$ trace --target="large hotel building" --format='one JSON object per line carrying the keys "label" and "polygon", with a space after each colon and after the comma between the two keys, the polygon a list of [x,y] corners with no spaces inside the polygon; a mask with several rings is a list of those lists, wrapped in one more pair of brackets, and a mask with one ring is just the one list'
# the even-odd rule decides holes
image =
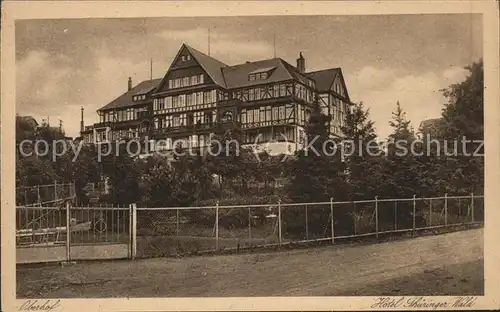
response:
{"label": "large hotel building", "polygon": [[185,147],[201,148],[208,145],[211,134],[218,134],[234,126],[239,127],[244,135],[244,143],[258,148],[264,148],[272,153],[292,153],[304,146],[304,127],[310,115],[314,102],[318,101],[324,113],[329,116],[329,127],[331,136],[341,136],[340,128],[344,122],[347,111],[351,104],[340,67],[310,72],[306,72],[306,62],[301,52],[295,67],[280,58],[275,58],[234,65],[227,65],[187,45],[183,44],[163,78],[144,81],[134,86],[130,77],[127,91],[98,110],[99,122],[89,126],[84,126],[82,108],[81,136],[86,143],[97,143],[148,137],[151,140],[163,143],[154,145],[154,150],[173,150],[173,141]]}

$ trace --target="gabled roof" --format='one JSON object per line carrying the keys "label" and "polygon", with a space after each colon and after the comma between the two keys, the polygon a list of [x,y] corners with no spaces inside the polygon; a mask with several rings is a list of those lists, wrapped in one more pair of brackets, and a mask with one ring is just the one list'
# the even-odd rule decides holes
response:
{"label": "gabled roof", "polygon": [[[291,80],[293,77],[290,71],[285,65],[285,61],[279,58],[275,58],[253,62],[249,62],[223,68],[222,70],[226,83],[228,89],[263,84],[273,82],[285,81],[286,80]],[[268,78],[260,81],[259,79],[250,81],[248,77],[250,73],[260,72],[261,70],[274,68]]]}
{"label": "gabled roof", "polygon": [[306,73],[306,75],[316,81],[316,89],[320,92],[325,92],[330,90],[335,78],[340,71],[340,68],[332,68],[330,69],[320,70],[318,71]]}
{"label": "gabled roof", "polygon": [[[152,80],[147,80],[140,83],[134,87],[129,91],[126,92],[103,107],[101,107],[98,111],[106,110],[110,109],[123,108],[133,106],[141,102],[133,102],[132,96],[139,94],[139,92],[143,92],[140,94],[144,94],[145,90],[149,90],[152,91],[160,83],[161,79],[154,79]],[[142,101],[143,103],[147,101]],[[145,91],[148,92],[150,91]]]}
{"label": "gabled roof", "polygon": [[189,52],[215,83],[223,87],[227,87],[222,72],[221,68],[229,66],[191,47],[186,44],[183,44]]}
{"label": "gabled roof", "polygon": [[435,119],[430,119],[424,120],[421,122],[419,126],[420,130],[425,131],[429,131],[437,129],[441,124],[443,122],[443,118],[433,118]]}

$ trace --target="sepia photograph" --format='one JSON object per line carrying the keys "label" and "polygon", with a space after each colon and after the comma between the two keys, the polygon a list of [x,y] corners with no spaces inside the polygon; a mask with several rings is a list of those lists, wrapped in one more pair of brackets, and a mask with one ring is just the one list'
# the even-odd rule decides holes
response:
{"label": "sepia photograph", "polygon": [[[479,12],[407,14],[327,14],[318,9],[315,14],[240,14],[213,16],[161,13],[139,16],[27,18],[11,20],[13,68],[11,121],[5,122],[6,105],[2,105],[2,151],[8,150],[13,164],[8,168],[2,155],[2,204],[5,208],[6,184],[15,184],[15,199],[10,197],[8,221],[2,214],[2,237],[12,228],[13,286],[18,311],[63,310],[67,299],[156,298],[249,298],[344,297],[351,298],[373,296],[364,306],[370,309],[471,309],[486,294],[485,233],[487,176],[485,166],[499,129],[485,137],[488,122],[498,125],[498,113],[486,109],[499,103],[486,103],[485,92],[499,92],[485,86],[485,64],[498,71],[498,63],[485,62],[485,16]],[[209,309],[200,301],[198,309]],[[6,145],[5,135],[13,137]]]}

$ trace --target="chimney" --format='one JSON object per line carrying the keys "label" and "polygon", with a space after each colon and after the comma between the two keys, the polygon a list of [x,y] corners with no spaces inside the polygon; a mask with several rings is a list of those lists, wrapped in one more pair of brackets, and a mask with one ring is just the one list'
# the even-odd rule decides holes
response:
{"label": "chimney", "polygon": [[84,130],[84,109],[82,105],[81,110],[81,115],[80,130],[82,133]]}
{"label": "chimney", "polygon": [[301,73],[305,73],[305,60],[302,54],[302,52],[300,52],[299,57],[297,60],[297,70]]}
{"label": "chimney", "polygon": [[132,88],[132,80],[130,76],[128,79],[128,90],[129,92]]}

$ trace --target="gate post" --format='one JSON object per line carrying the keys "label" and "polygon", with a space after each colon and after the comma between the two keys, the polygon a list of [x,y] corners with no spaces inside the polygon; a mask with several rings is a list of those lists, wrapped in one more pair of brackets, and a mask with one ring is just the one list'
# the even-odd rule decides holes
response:
{"label": "gate post", "polygon": [[135,203],[131,205],[132,219],[131,221],[132,223],[131,239],[132,243],[131,249],[132,251],[131,258],[135,260],[137,248],[137,214],[136,205]]}
{"label": "gate post", "polygon": [[445,215],[444,217],[445,225],[446,227],[448,223],[447,220],[447,193],[445,193],[445,197],[444,208]]}
{"label": "gate post", "polygon": [[71,223],[70,204],[68,201],[66,204],[66,260],[69,261],[70,261],[71,257],[70,252],[70,246],[71,228]]}
{"label": "gate post", "polygon": [[333,198],[330,198],[330,208],[331,224],[331,230],[332,240],[332,244],[334,244],[334,222],[333,205]]}
{"label": "gate post", "polygon": [[278,202],[278,220],[279,238],[279,246],[281,246],[282,242],[282,231],[281,214],[281,199],[279,199]]}
{"label": "gate post", "polygon": [[376,233],[376,237],[378,240],[379,234],[379,228],[378,211],[378,196],[375,196],[375,217]]}
{"label": "gate post", "polygon": [[474,195],[475,194],[471,193],[471,223],[474,223]]}
{"label": "gate post", "polygon": [[216,201],[216,216],[215,225],[216,247],[216,251],[220,250],[219,249],[219,201]]}
{"label": "gate post", "polygon": [[413,225],[412,223],[413,229],[413,234],[415,234],[416,224],[416,195],[413,195],[413,219],[412,217]]}

